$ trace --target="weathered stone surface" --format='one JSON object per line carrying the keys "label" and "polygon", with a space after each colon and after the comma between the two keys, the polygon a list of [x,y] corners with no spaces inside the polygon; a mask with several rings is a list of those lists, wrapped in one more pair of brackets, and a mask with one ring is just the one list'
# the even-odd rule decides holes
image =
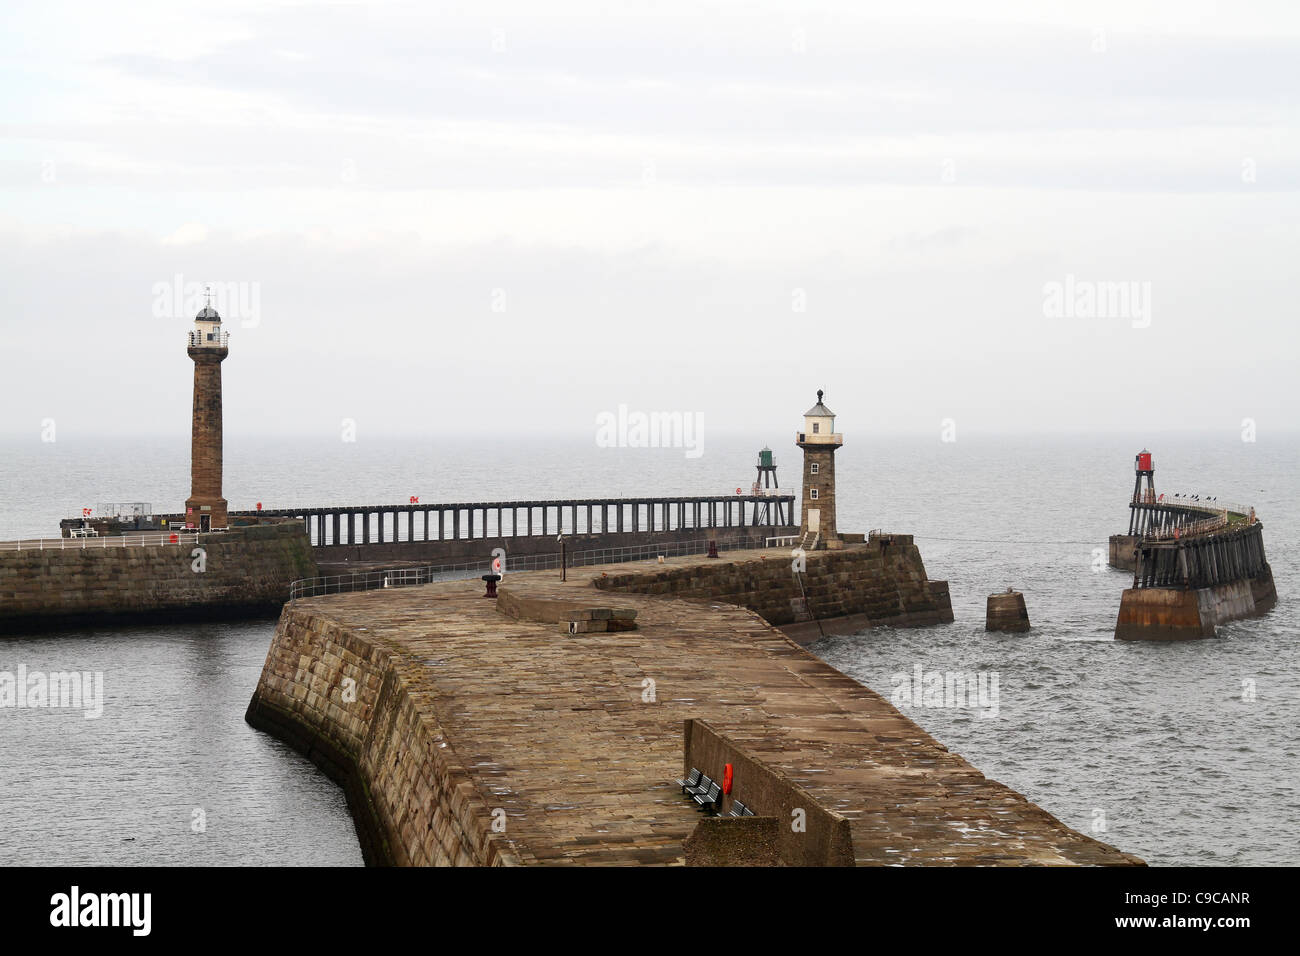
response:
{"label": "weathered stone surface", "polygon": [[989,595],[987,600],[986,615],[986,631],[1023,632],[1031,628],[1023,593],[1016,591],[1008,591]]}
{"label": "weathered stone surface", "polygon": [[1122,570],[1133,571],[1136,565],[1135,548],[1138,540],[1137,536],[1123,535],[1112,535],[1109,539],[1109,557],[1108,562],[1110,566]]}
{"label": "weathered stone surface", "polygon": [[776,848],[783,822],[774,817],[704,817],[684,843],[686,866],[727,867],[756,867],[781,865]]}
{"label": "weathered stone surface", "polygon": [[[629,592],[619,600],[638,611],[636,631],[591,633],[576,641],[555,634],[554,624],[511,619],[480,598],[481,582],[471,580],[301,600],[286,606],[249,711],[250,723],[273,730],[345,781],[370,860],[408,864],[682,865],[700,816],[680,794],[684,720],[699,717],[850,825],[853,857],[857,864],[1131,864],[1139,861],[1073,830],[949,752],[880,697],[793,643],[754,614],[738,606]],[[509,575],[510,586],[529,596],[586,605],[602,575],[627,574],[627,564],[569,570],[567,583],[552,571]],[[683,564],[672,569],[688,579],[699,571]],[[643,570],[658,575],[664,566],[645,561]]]}
{"label": "weathered stone surface", "polygon": [[[802,501],[800,537],[811,542],[809,516],[814,511],[818,512],[817,549],[837,549],[843,546],[843,540],[838,534],[836,510],[837,500],[835,480],[835,452],[839,446],[830,445],[805,444],[800,446],[803,451]],[[818,497],[811,497],[815,488]]]}
{"label": "weathered stone surface", "polygon": [[0,551],[0,634],[89,622],[104,625],[140,620],[210,619],[224,616],[273,615],[285,602],[291,581],[317,573],[302,524],[290,522],[200,536],[198,546],[203,549],[202,571],[195,571],[194,543],[121,547],[121,539],[89,539],[86,548]]}
{"label": "weathered stone surface", "polygon": [[806,573],[796,574],[788,548],[725,552],[717,561],[705,562],[694,556],[671,558],[648,569],[640,564],[614,566],[595,582],[603,590],[667,595],[737,604],[756,612],[772,625],[793,626],[786,633],[800,641],[815,641],[824,629],[815,623],[847,619],[855,630],[876,625],[909,626],[948,622],[954,620],[946,582],[929,582],[919,551],[909,536],[895,534],[890,542],[847,543],[837,552],[809,552],[805,558]]}
{"label": "weathered stone surface", "polygon": [[1276,602],[1276,592],[1270,568],[1266,566],[1265,571],[1255,577],[1208,588],[1179,590],[1171,588],[1130,588],[1123,591],[1114,637],[1119,640],[1144,640],[1165,641],[1215,637],[1217,625],[1267,612]]}
{"label": "weathered stone surface", "polygon": [[187,518],[195,528],[201,527],[201,517],[208,516],[211,530],[227,528],[227,502],[222,496],[223,450],[222,393],[221,363],[228,355],[227,348],[192,347],[187,350],[194,363],[192,423],[191,496],[186,500]]}

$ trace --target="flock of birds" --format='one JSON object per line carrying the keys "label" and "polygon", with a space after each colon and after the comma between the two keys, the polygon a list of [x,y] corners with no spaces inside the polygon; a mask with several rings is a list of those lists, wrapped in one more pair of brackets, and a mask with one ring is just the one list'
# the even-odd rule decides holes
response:
{"label": "flock of birds", "polygon": [[1217,496],[1213,497],[1208,496],[1194,495],[1186,496],[1176,493],[1172,496],[1175,498],[1187,498],[1187,500],[1198,501],[1217,502]]}

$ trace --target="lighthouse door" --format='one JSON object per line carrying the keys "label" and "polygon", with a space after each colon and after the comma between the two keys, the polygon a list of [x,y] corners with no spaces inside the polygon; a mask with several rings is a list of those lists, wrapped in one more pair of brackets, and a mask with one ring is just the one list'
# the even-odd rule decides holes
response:
{"label": "lighthouse door", "polygon": [[820,509],[808,509],[808,530],[812,532],[819,532],[820,518]]}
{"label": "lighthouse door", "polygon": [[200,515],[200,532],[206,532],[210,531],[211,525],[211,516],[207,514]]}

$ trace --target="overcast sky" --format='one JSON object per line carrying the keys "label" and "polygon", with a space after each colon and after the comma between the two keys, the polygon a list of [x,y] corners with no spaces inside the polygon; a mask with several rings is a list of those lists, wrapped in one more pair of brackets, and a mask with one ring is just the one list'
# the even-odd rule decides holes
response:
{"label": "overcast sky", "polygon": [[[1294,428],[1300,168],[1300,4],[1224,2],[658,3],[110,3],[43,1],[4,4],[0,65],[0,432],[36,438],[48,418],[65,434],[187,431],[192,368],[183,347],[193,313],[169,291],[190,284],[227,283],[226,433],[336,435],[345,417],[371,433],[429,435],[477,430],[593,434],[598,414],[619,408],[701,415],[712,433],[794,427],[820,387],[846,430],[940,435],[945,418],[973,431],[1093,431],[1132,426],[1236,432],[1249,416],[1264,435]],[[1099,283],[1122,283],[1133,294],[1119,315],[1050,305]]]}

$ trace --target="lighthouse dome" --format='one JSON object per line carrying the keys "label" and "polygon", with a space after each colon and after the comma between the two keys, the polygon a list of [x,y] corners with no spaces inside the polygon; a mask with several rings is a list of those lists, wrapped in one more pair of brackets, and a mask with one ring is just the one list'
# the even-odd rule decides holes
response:
{"label": "lighthouse dome", "polygon": [[823,390],[817,390],[817,403],[805,413],[805,417],[820,417],[833,418],[834,414],[823,403],[822,399],[824,394]]}
{"label": "lighthouse dome", "polygon": [[195,321],[203,321],[220,322],[221,320],[218,312],[210,306],[206,306],[197,313]]}

